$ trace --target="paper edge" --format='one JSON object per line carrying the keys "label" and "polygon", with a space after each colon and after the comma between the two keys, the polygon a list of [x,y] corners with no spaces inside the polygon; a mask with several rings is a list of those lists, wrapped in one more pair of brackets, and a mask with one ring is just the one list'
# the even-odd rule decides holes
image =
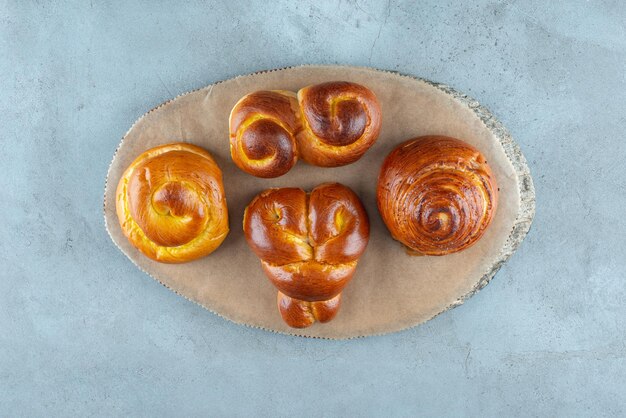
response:
{"label": "paper edge", "polygon": [[[339,341],[381,336],[404,331],[419,326],[452,309],[461,305],[488,284],[521,244],[529,231],[536,212],[536,199],[534,185],[527,162],[519,146],[505,127],[490,111],[476,100],[446,84],[436,82],[396,71],[363,66],[305,64],[297,65],[253,72],[218,81],[202,87],[184,92],[161,103],[139,117],[124,134],[114,153],[108,168],[104,186],[103,203],[104,226],[112,242],[138,269],[175,294],[232,323],[283,335],[314,339],[333,340]],[[244,77],[287,70],[301,67],[361,69],[391,74],[423,82],[451,96],[472,110],[503,147],[505,153],[517,176],[520,195],[520,207],[511,231],[504,244],[496,261],[479,280],[470,291],[463,295],[436,314],[424,320],[399,329],[365,335],[342,337],[331,337],[304,335],[296,332],[285,332],[237,321],[227,317],[176,291],[165,284],[142,268],[116,243],[111,234],[106,216],[106,203],[110,170],[127,135],[144,117],[178,99],[185,96],[214,86],[224,82]]]}

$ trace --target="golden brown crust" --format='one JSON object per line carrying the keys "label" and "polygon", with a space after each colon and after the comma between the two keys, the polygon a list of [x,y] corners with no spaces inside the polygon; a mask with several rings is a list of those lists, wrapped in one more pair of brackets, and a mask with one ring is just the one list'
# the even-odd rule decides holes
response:
{"label": "golden brown crust", "polygon": [[279,291],[277,295],[277,302],[280,313],[285,323],[294,328],[305,328],[311,325],[315,322],[326,323],[333,319],[338,312],[341,305],[341,293],[329,300],[318,302],[308,302],[292,298],[284,294]]}
{"label": "golden brown crust", "polygon": [[309,239],[314,250],[314,258],[321,263],[332,264],[350,263],[357,260],[365,250],[369,237],[369,223],[366,211],[357,195],[348,188],[338,183],[327,183],[313,189],[309,196]]}
{"label": "golden brown crust", "polygon": [[291,169],[297,160],[297,153],[295,136],[300,127],[300,120],[297,110],[297,101],[294,93],[283,91],[259,91],[244,96],[234,107],[231,112],[229,122],[231,156],[236,165],[244,171],[257,177],[270,178],[281,176]]}
{"label": "golden brown crust", "polygon": [[127,169],[119,181],[116,193],[116,210],[122,231],[133,245],[147,256],[157,261],[168,263],[182,263],[210,254],[221,244],[228,232],[228,216],[222,181],[221,171],[208,152],[196,146],[182,143],[175,143],[161,146],[148,150],[136,158]]}
{"label": "golden brown crust", "polygon": [[377,203],[382,218],[394,238],[416,252],[426,255],[443,255],[463,250],[477,242],[482,236],[494,216],[497,206],[497,187],[494,176],[481,153],[469,144],[454,138],[439,136],[424,136],[407,141],[396,148],[388,155],[382,167],[378,182]]}
{"label": "golden brown crust", "polygon": [[374,93],[366,87],[355,83],[345,82],[328,82],[303,88],[298,93],[298,101],[301,111],[303,128],[297,136],[298,147],[301,158],[313,165],[328,167],[342,166],[357,161],[376,141],[380,132],[382,121],[382,114],[380,105]]}
{"label": "golden brown crust", "polygon": [[244,230],[249,245],[258,257],[272,264],[280,265],[313,259],[313,250],[308,240],[307,213],[307,195],[302,189],[292,188],[282,188],[280,189],[269,189],[256,196],[247,207],[244,213]]}
{"label": "golden brown crust", "polygon": [[256,196],[245,210],[243,225],[245,236],[250,247],[261,260],[263,269],[270,280],[285,296],[298,301],[297,306],[303,308],[302,302],[324,302],[336,297],[352,278],[359,258],[365,250],[369,237],[369,223],[366,211],[355,193],[347,187],[337,183],[327,183],[316,187],[308,195],[303,190],[295,188],[269,189]]}
{"label": "golden brown crust", "polygon": [[308,301],[324,301],[336,296],[347,284],[352,278],[356,268],[357,261],[341,264],[327,264],[312,260],[308,260],[282,265],[274,265],[262,260],[262,267],[267,276],[279,290],[293,298]]}
{"label": "golden brown crust", "polygon": [[238,167],[252,175],[269,178],[281,176],[291,169],[299,157],[314,165],[332,167],[351,163],[359,159],[374,143],[379,135],[382,119],[380,105],[372,91],[358,84],[346,82],[330,82],[306,87],[296,93],[285,91],[259,91],[244,96],[232,109],[229,122],[231,156]]}

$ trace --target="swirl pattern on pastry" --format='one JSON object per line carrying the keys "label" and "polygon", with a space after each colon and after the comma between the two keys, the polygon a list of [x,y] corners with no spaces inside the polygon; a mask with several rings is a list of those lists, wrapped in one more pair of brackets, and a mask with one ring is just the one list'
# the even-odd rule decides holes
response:
{"label": "swirl pattern on pastry", "polygon": [[208,255],[220,245],[228,233],[228,216],[222,181],[221,171],[208,152],[199,147],[183,143],[176,143],[161,146],[148,150],[135,159],[124,173],[119,182],[116,193],[116,209],[121,228],[131,243],[149,258],[166,263],[182,263]]}
{"label": "swirl pattern on pastry", "polygon": [[281,176],[290,170],[299,157],[316,166],[333,167],[349,164],[359,159],[377,141],[382,121],[380,105],[374,93],[363,86],[348,82],[329,82],[303,88],[297,93],[286,91],[259,91],[244,96],[232,109],[229,122],[231,156],[236,165],[244,171],[255,176],[268,178]]}
{"label": "swirl pattern on pastry", "polygon": [[244,96],[234,107],[231,112],[229,122],[231,156],[236,165],[245,172],[258,177],[269,178],[281,176],[291,169],[298,159],[295,136],[300,127],[295,93],[284,91],[259,91]]}
{"label": "swirl pattern on pastry", "polygon": [[340,166],[352,163],[360,158],[376,141],[380,132],[382,121],[382,115],[380,105],[376,97],[372,91],[361,85],[349,82],[328,82],[303,88],[298,93],[298,101],[301,111],[303,123],[303,129],[297,137],[300,155],[306,161],[314,165],[326,167]]}
{"label": "swirl pattern on pastry", "polygon": [[245,235],[250,247],[261,260],[262,268],[269,279],[279,290],[278,304],[280,313],[287,324],[293,327],[310,326],[316,318],[321,322],[332,319],[340,305],[340,293],[353,276],[359,258],[366,248],[369,237],[369,223],[366,211],[356,194],[347,187],[337,183],[327,183],[317,186],[309,195],[301,189],[293,188],[269,189],[256,196],[245,210],[243,225]]}
{"label": "swirl pattern on pastry", "polygon": [[384,222],[394,238],[418,253],[425,255],[443,255],[463,250],[477,242],[482,236],[493,218],[497,207],[498,191],[495,179],[482,154],[472,146],[458,139],[442,136],[424,136],[407,141],[396,148],[389,154],[383,164],[379,177],[377,191],[377,204]]}

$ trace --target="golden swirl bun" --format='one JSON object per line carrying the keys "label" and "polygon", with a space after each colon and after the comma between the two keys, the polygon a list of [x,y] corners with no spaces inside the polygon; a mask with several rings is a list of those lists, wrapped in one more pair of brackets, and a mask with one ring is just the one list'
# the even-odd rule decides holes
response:
{"label": "golden swirl bun", "polygon": [[297,160],[297,153],[295,135],[300,126],[299,117],[297,111],[297,101],[295,93],[282,91],[259,91],[244,96],[232,109],[229,120],[230,140],[230,147],[232,159],[239,168],[248,173],[257,177],[270,178],[281,176],[291,169]]}
{"label": "golden swirl bun", "polygon": [[228,233],[228,215],[222,182],[222,172],[208,152],[196,146],[182,143],[161,146],[148,150],[135,159],[124,173],[118,184],[116,195],[116,211],[122,230],[131,243],[149,258],[166,263],[182,263],[208,255],[220,245]]}
{"label": "golden swirl bun", "polygon": [[299,328],[311,325],[316,320],[323,322],[330,320],[338,311],[340,304],[340,293],[353,276],[359,258],[366,248],[369,237],[369,221],[365,210],[357,195],[347,187],[337,183],[327,183],[318,186],[309,194],[298,188],[269,189],[256,196],[245,210],[243,225],[245,235],[250,247],[261,260],[262,267],[268,278],[279,290],[278,302],[280,314],[288,325]]}
{"label": "golden swirl bun", "polygon": [[444,255],[466,249],[480,239],[494,216],[497,206],[498,191],[495,179],[482,154],[472,146],[457,139],[441,136],[424,136],[407,141],[393,150],[384,161],[379,177],[377,191],[377,204],[383,220],[394,238],[416,252],[426,255]]}
{"label": "golden swirl bun", "polygon": [[363,155],[376,141],[380,132],[382,120],[382,114],[379,102],[372,91],[361,85],[349,82],[328,82],[303,88],[298,93],[298,101],[301,111],[303,123],[303,129],[297,137],[300,156],[306,161],[314,165],[326,167],[335,167],[352,163],[360,159]]}
{"label": "golden swirl bun", "polygon": [[374,143],[379,135],[382,119],[380,106],[373,92],[361,85],[347,82],[329,82],[303,88],[297,93],[285,91],[260,91],[249,94],[240,99],[231,111],[229,122],[231,156],[236,165],[244,171],[258,177],[270,178],[281,176],[291,169],[299,157],[313,165],[331,167],[349,164],[359,159]]}

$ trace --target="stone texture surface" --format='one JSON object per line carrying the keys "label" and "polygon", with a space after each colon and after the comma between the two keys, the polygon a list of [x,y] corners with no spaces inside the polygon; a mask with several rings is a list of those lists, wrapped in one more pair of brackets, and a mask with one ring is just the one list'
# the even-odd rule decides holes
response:
{"label": "stone texture surface", "polygon": [[[150,2],[0,2],[0,123],[2,140],[0,190],[4,215],[0,230],[0,416],[169,415],[352,416],[620,416],[626,414],[626,239],[626,176],[624,131],[626,102],[626,6],[620,1],[425,1],[344,1],[331,2],[189,2],[184,5],[155,5]],[[511,132],[527,158],[535,183],[538,210],[529,236],[488,287],[462,305],[417,328],[387,336],[348,341],[303,340],[234,325],[169,292],[134,267],[111,243],[102,223],[102,189],[110,158],[128,126],[149,108],[181,92],[239,74],[304,63],[370,65],[443,82],[471,95],[493,112]]]}

